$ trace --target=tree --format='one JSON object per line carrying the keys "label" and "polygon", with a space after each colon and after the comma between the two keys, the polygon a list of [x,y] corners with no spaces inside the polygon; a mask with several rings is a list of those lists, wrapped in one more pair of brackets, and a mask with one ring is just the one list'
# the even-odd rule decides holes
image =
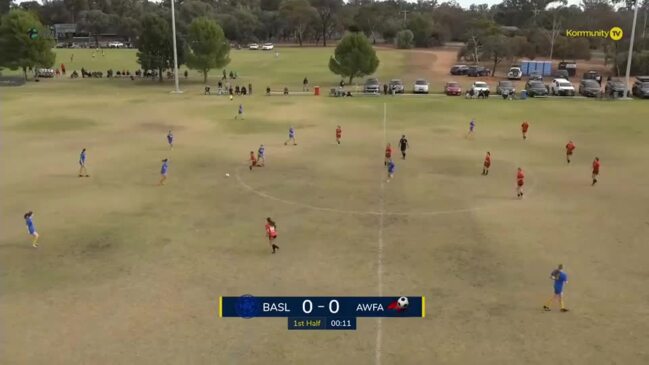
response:
{"label": "tree", "polygon": [[554,48],[557,37],[561,34],[561,20],[558,15],[557,11],[552,11],[552,17],[551,30],[544,29],[543,33],[547,38],[550,45],[549,55],[550,61],[553,57]]}
{"label": "tree", "polygon": [[67,9],[69,9],[72,14],[73,19],[73,23],[74,22],[78,21],[77,15],[78,16],[80,12],[85,11],[90,9],[89,2],[88,0],[63,0],[65,4]]}
{"label": "tree", "polygon": [[99,46],[98,37],[100,33],[104,32],[109,25],[115,20],[114,14],[112,17],[100,10],[90,10],[88,11],[83,11],[79,13],[79,25],[81,29],[86,31],[93,35],[95,39],[95,45],[98,49]]}
{"label": "tree", "polygon": [[[0,65],[14,70],[20,68],[22,69],[25,79],[27,79],[27,70],[39,67],[51,67],[55,61],[55,54],[51,51],[55,43],[49,34],[49,30],[43,26],[34,14],[23,10],[14,9],[0,19]],[[35,38],[29,36],[28,31],[33,28],[36,29],[39,35]]]}
{"label": "tree", "polygon": [[[139,45],[137,54],[138,62],[144,70],[158,70],[159,80],[161,83],[163,71],[172,67],[173,63],[173,41],[171,35],[170,22],[155,14],[148,14],[142,20],[142,28],[138,42]],[[183,48],[179,43],[178,48],[178,65],[182,64],[183,56]]]}
{"label": "tree", "polygon": [[206,83],[208,73],[211,69],[224,67],[230,62],[229,53],[230,49],[228,40],[227,40],[221,27],[212,20],[204,17],[194,19],[190,25],[187,36],[188,47],[187,58],[187,67],[200,71],[204,77],[204,83]]}
{"label": "tree", "polygon": [[492,75],[494,75],[496,70],[497,65],[504,59],[512,57],[511,39],[501,34],[497,34],[493,35],[490,35],[485,38],[482,49],[482,56],[493,61]]}
{"label": "tree", "polygon": [[397,48],[402,49],[408,49],[413,47],[413,42],[414,36],[412,31],[408,29],[404,29],[406,30],[399,31],[396,36],[396,42]]}
{"label": "tree", "polygon": [[289,27],[294,33],[299,45],[302,46],[303,44],[305,32],[307,31],[308,27],[316,21],[318,16],[316,11],[307,0],[284,0],[280,6],[280,13],[287,22]]}
{"label": "tree", "polygon": [[311,4],[316,10],[319,17],[319,20],[323,45],[326,47],[327,34],[334,20],[337,11],[341,8],[343,4],[342,0],[311,0]]}
{"label": "tree", "polygon": [[4,14],[8,13],[11,5],[12,0],[0,0],[0,16],[4,15]]}
{"label": "tree", "polygon": [[418,47],[428,47],[430,44],[433,31],[433,24],[431,20],[427,17],[423,15],[419,14],[415,14],[409,19],[408,23],[407,28],[411,30],[414,36],[414,44]]}
{"label": "tree", "polygon": [[372,74],[375,72],[379,64],[379,60],[367,37],[361,33],[349,33],[339,42],[335,50],[334,55],[330,57],[329,64],[329,69],[334,73],[343,77],[349,77],[349,84],[351,84],[354,77],[361,77]]}
{"label": "tree", "polygon": [[358,25],[368,37],[372,37],[373,42],[375,42],[375,37],[381,25],[385,19],[382,12],[381,3],[375,2],[367,4],[361,4],[354,18],[355,21]]}

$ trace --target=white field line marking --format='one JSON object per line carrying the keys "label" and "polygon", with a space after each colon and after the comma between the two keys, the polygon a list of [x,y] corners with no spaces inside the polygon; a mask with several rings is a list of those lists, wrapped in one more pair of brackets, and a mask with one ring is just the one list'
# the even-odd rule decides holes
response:
{"label": "white field line marking", "polygon": [[[377,266],[378,292],[378,296],[383,296],[383,249],[384,243],[383,238],[384,216],[384,204],[385,184],[383,180],[385,176],[383,171],[380,178],[379,205],[379,216],[378,239]],[[377,331],[375,353],[375,365],[381,365],[382,346],[382,319],[380,316],[377,320]],[[383,119],[383,146],[387,145],[387,104],[384,102]]]}

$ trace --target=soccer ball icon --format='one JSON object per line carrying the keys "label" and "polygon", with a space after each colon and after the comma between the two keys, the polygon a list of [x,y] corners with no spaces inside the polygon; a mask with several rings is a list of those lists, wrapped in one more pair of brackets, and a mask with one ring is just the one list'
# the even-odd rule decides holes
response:
{"label": "soccer ball icon", "polygon": [[397,304],[400,310],[404,310],[408,307],[409,303],[408,299],[409,298],[401,296],[397,301]]}

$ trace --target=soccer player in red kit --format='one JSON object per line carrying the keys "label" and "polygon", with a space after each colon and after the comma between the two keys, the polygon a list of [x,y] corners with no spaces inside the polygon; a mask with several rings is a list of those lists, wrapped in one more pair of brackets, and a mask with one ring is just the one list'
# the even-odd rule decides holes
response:
{"label": "soccer player in red kit", "polygon": [[529,127],[529,123],[526,121],[524,121],[521,126],[523,139],[525,140],[527,137],[526,135]]}
{"label": "soccer player in red kit", "polygon": [[249,168],[252,172],[253,167],[257,167],[257,159],[255,156],[254,151],[250,151],[250,158],[249,156],[250,163]]}
{"label": "soccer player in red kit", "polygon": [[385,157],[384,164],[386,167],[388,163],[391,159],[392,153],[393,151],[390,143],[388,143],[385,150]]}
{"label": "soccer player in red kit", "polygon": [[516,175],[517,185],[517,194],[518,198],[522,198],[523,196],[523,188],[525,175],[522,169],[519,167],[517,171],[517,177]]}
{"label": "soccer player in red kit", "polygon": [[597,178],[599,174],[600,165],[600,161],[598,157],[595,157],[595,158],[592,164],[592,186],[594,186],[597,182],[598,181]]}
{"label": "soccer player in red kit", "polygon": [[273,255],[279,248],[274,242],[277,237],[276,223],[269,217],[267,217],[266,220],[265,228],[266,234],[269,240],[269,245],[270,243],[272,250]]}
{"label": "soccer player in red kit", "polygon": [[488,175],[490,164],[491,166],[491,157],[490,152],[487,152],[484,160],[483,169],[482,175]]}
{"label": "soccer player in red kit", "polygon": [[573,151],[574,151],[576,147],[573,141],[569,141],[565,148],[566,148],[566,153],[567,163],[570,163],[571,161],[571,156],[573,155]]}
{"label": "soccer player in red kit", "polygon": [[341,143],[342,131],[341,127],[339,124],[336,129],[336,140],[339,145]]}

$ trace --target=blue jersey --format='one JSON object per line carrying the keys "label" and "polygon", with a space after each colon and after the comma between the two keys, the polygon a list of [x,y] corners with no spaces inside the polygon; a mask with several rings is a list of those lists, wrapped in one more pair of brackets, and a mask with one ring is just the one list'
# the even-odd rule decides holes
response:
{"label": "blue jersey", "polygon": [[242,114],[243,112],[243,108],[241,104],[239,107],[239,114]]}
{"label": "blue jersey", "polygon": [[563,273],[565,272],[559,271],[558,273],[554,273],[554,290],[556,294],[559,294],[563,292],[563,287],[566,282],[568,281],[567,274]]}
{"label": "blue jersey", "polygon": [[164,162],[162,165],[161,169],[161,173],[162,175],[166,175],[168,170],[168,166],[167,162]]}
{"label": "blue jersey", "polygon": [[470,126],[470,130],[474,130],[475,126],[475,122],[472,120],[471,119]]}
{"label": "blue jersey", "polygon": [[86,152],[84,151],[82,151],[80,155],[79,162],[82,165],[84,165],[86,160]]}
{"label": "blue jersey", "polygon": [[394,173],[396,167],[393,161],[390,161],[388,164],[388,171],[390,174]]}
{"label": "blue jersey", "polygon": [[34,234],[35,232],[35,227],[32,220],[32,216],[25,218],[25,220],[28,230],[30,234]]}
{"label": "blue jersey", "polygon": [[265,153],[265,148],[262,146],[263,147],[259,147],[258,154],[259,157],[263,157]]}
{"label": "blue jersey", "polygon": [[171,144],[173,141],[174,137],[172,133],[169,133],[167,136],[168,143]]}
{"label": "blue jersey", "polygon": [[295,133],[294,128],[291,127],[289,130],[289,137],[292,138],[294,137]]}

